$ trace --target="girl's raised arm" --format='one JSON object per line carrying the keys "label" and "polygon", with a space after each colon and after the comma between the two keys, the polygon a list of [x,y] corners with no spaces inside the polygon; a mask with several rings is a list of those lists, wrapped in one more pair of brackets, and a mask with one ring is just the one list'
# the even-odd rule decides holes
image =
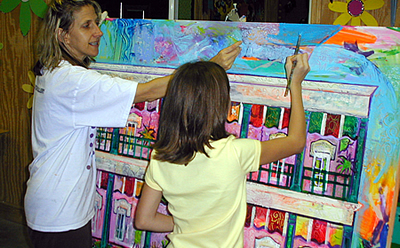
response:
{"label": "girl's raised arm", "polygon": [[302,98],[302,89],[301,84],[310,69],[308,62],[308,54],[301,54],[288,57],[285,66],[287,78],[290,77],[289,73],[290,73],[295,61],[297,62],[293,74],[290,88],[291,106],[290,122],[288,129],[288,136],[261,142],[261,148],[260,165],[270,163],[297,153],[301,153],[304,148],[306,140],[306,127],[305,116]]}

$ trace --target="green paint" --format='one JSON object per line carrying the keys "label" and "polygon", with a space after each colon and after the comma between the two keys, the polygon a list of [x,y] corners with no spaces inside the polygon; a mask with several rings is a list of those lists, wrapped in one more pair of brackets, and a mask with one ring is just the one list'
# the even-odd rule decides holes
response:
{"label": "green paint", "polygon": [[113,154],[117,155],[118,153],[119,136],[119,128],[114,128],[113,130],[112,141],[110,151],[111,154]]}
{"label": "green paint", "polygon": [[135,244],[139,244],[141,243],[142,235],[143,231],[137,230],[136,229],[135,234],[134,242]]}
{"label": "green paint", "polygon": [[168,240],[163,240],[161,241],[162,247],[162,248],[166,248],[168,246],[169,242]]}
{"label": "green paint", "polygon": [[309,124],[308,133],[319,133],[320,135],[321,131],[322,121],[323,117],[323,113],[317,112],[312,112],[310,115],[310,119]]}
{"label": "green paint", "polygon": [[105,248],[108,247],[109,234],[110,226],[110,222],[112,207],[112,196],[114,184],[114,181],[115,175],[111,173],[109,173],[106,195],[106,206],[104,216],[103,228],[102,232],[101,243],[101,248]]}
{"label": "green paint", "polygon": [[337,165],[337,169],[338,169],[340,173],[347,174],[351,174],[353,165],[352,162],[343,156],[339,156],[339,161],[340,163],[338,167]]}
{"label": "green paint", "polygon": [[345,119],[343,129],[343,136],[347,136],[354,140],[356,139],[357,135],[358,129],[360,122],[358,118],[353,116],[345,116]]}
{"label": "green paint", "polygon": [[340,142],[340,151],[343,151],[347,149],[350,143],[350,139],[345,137],[346,138],[341,139]]}
{"label": "green paint", "polygon": [[355,172],[353,175],[352,181],[350,187],[352,190],[350,193],[350,198],[349,196],[348,201],[356,203],[358,201],[357,198],[360,184],[361,172],[363,164],[363,156],[365,148],[365,145],[367,134],[368,118],[363,118],[365,119],[361,119],[361,123],[360,124],[358,140],[357,144],[355,162]]}
{"label": "green paint", "polygon": [[281,109],[277,107],[268,107],[267,110],[265,122],[265,126],[268,128],[270,128],[274,127],[278,128],[279,124],[280,117],[281,111]]}
{"label": "green paint", "polygon": [[258,71],[261,75],[264,73],[272,73],[284,76],[284,68],[282,65],[282,61],[274,60],[276,61],[268,61],[266,64],[266,60],[243,60],[243,62],[251,68],[256,75]]}
{"label": "green paint", "polygon": [[381,53],[385,55],[387,55],[380,58],[382,59],[386,59],[386,56],[392,56],[396,55],[400,53],[400,47],[394,47],[394,49],[388,50],[376,50],[375,52]]}
{"label": "green paint", "polygon": [[145,240],[144,247],[148,247],[150,248],[151,246],[151,232],[145,232]]}
{"label": "green paint", "polygon": [[249,122],[250,122],[251,106],[253,105],[247,104],[243,104],[243,116],[241,128],[240,134],[240,138],[247,138],[248,134]]}
{"label": "green paint", "polygon": [[292,248],[293,246],[294,239],[295,235],[296,217],[296,215],[289,213],[288,225],[286,237],[285,241],[285,245],[284,247],[288,248]]}
{"label": "green paint", "polygon": [[[302,191],[302,187],[301,184],[303,177],[303,166],[305,153],[304,150],[306,148],[304,148],[302,153],[297,155],[296,156],[296,161],[295,163],[293,176],[291,188],[290,189],[295,191],[300,192]],[[307,130],[307,134],[310,133],[309,130],[310,123],[311,113],[310,111],[305,111],[305,115]]]}
{"label": "green paint", "polygon": [[351,246],[352,237],[353,233],[353,227],[345,225],[343,229],[343,235],[342,244],[342,248],[350,248]]}
{"label": "green paint", "polygon": [[200,34],[205,34],[206,32],[206,30],[202,27],[198,26],[197,29],[198,30]]}
{"label": "green paint", "polygon": [[395,31],[400,32],[400,27],[387,27],[387,28]]}
{"label": "green paint", "polygon": [[215,36],[226,36],[229,32],[229,30],[225,30],[220,28],[221,27],[209,27],[208,31],[209,30],[210,30],[214,31],[211,33]]}

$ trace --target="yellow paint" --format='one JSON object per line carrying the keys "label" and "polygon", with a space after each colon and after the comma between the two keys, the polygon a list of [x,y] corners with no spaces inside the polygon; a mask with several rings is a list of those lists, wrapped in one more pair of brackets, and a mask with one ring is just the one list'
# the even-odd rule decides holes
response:
{"label": "yellow paint", "polygon": [[336,226],[332,225],[331,228],[332,228],[329,234],[330,238],[329,237],[329,242],[331,246],[335,246],[336,245],[341,246],[343,237],[343,227],[341,226]]}
{"label": "yellow paint", "polygon": [[296,223],[295,237],[296,236],[301,236],[305,239],[307,239],[309,223],[310,219],[305,217],[299,216],[297,216]]}

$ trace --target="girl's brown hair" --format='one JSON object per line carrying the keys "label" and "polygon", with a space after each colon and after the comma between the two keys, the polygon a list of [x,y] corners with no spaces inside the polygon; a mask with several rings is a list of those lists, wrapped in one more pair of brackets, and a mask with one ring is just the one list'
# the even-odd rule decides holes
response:
{"label": "girl's brown hair", "polygon": [[82,8],[82,7],[90,5],[94,8],[96,14],[100,19],[101,9],[98,3],[93,0],[53,0],[50,4],[46,15],[43,21],[42,21],[38,36],[37,45],[38,60],[33,70],[36,75],[42,75],[42,69],[45,68],[51,71],[52,70],[57,67],[62,59],[68,60],[71,64],[83,66],[87,68],[92,60],[94,59],[90,57],[86,57],[83,61],[81,61],[71,55],[60,43],[58,39],[58,31],[60,27],[64,31],[62,32],[68,33],[74,21],[74,13]]}
{"label": "girl's brown hair", "polygon": [[224,69],[216,63],[201,61],[202,62],[188,63],[183,65],[176,70],[169,84],[164,101],[159,123],[158,140],[154,147],[156,152],[154,158],[161,161],[166,161],[177,164],[188,164],[194,157],[196,152],[200,152],[208,156],[205,149],[206,146],[212,148],[209,140],[217,140],[228,137],[230,133],[226,132],[225,125],[230,105],[230,87],[228,78]]}

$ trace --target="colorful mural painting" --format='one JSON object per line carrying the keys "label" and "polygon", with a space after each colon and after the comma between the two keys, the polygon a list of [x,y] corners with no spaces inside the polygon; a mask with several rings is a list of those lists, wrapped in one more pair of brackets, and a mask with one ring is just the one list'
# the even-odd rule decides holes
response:
{"label": "colorful mural painting", "polygon": [[[227,130],[237,136],[263,140],[278,138],[286,135],[290,113],[288,97],[283,97],[286,85],[284,66],[285,58],[293,54],[298,35],[302,35],[301,53],[309,53],[311,70],[303,84],[303,94],[307,123],[307,145],[302,153],[260,167],[259,172],[249,173],[247,182],[248,202],[247,218],[244,227],[246,247],[385,247],[390,241],[390,216],[396,214],[395,190],[399,167],[400,36],[399,28],[293,24],[150,20],[136,20],[118,19],[105,21],[101,27],[104,33],[97,61],[91,68],[104,73],[144,82],[156,77],[170,74],[177,67],[185,62],[213,57],[218,51],[239,40],[243,41],[241,53],[228,73],[231,84],[231,109],[226,126]],[[157,138],[159,111],[162,107],[162,100],[134,105],[126,128],[99,128],[97,136],[97,163],[99,171],[99,214],[94,222],[94,236],[103,246],[110,245],[117,247],[165,247],[167,240],[164,234],[145,234],[133,228],[134,209],[140,196],[138,185],[142,182],[152,145]],[[167,208],[162,203],[160,209],[165,212]],[[103,173],[108,175],[105,181]]]}

